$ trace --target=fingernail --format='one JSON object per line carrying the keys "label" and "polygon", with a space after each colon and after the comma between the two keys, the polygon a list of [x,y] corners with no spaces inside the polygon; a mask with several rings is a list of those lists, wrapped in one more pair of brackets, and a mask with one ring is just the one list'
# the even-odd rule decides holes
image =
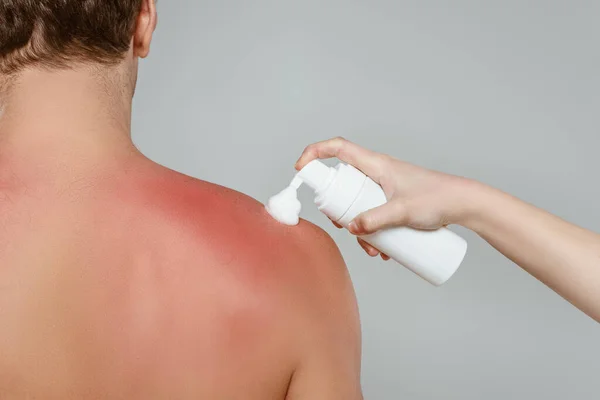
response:
{"label": "fingernail", "polygon": [[360,232],[360,230],[357,223],[354,221],[353,221],[349,224],[348,229],[352,234],[358,235]]}

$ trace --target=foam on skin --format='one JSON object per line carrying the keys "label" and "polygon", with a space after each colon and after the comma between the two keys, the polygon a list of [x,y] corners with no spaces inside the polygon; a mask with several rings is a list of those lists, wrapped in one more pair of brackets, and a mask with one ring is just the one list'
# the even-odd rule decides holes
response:
{"label": "foam on skin", "polygon": [[293,226],[298,225],[299,221],[299,216],[301,209],[301,204],[297,197],[297,187],[290,185],[281,192],[269,199],[266,206],[266,210],[274,219],[283,224]]}

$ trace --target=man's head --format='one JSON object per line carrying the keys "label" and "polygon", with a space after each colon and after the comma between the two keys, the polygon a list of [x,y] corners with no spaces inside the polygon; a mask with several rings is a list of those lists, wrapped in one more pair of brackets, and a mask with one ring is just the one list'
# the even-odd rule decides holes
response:
{"label": "man's head", "polygon": [[126,71],[134,76],[137,69],[137,57],[144,57],[148,54],[153,32],[156,24],[155,0],[0,0],[0,76],[5,78],[16,74],[29,67],[49,69],[73,68],[78,65],[101,65],[112,66],[125,63]]}

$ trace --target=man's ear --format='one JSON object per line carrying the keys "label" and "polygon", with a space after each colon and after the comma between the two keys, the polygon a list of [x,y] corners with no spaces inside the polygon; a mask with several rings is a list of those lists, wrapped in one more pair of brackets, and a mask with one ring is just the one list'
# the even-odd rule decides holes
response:
{"label": "man's ear", "polygon": [[147,57],[150,51],[150,47],[154,31],[157,24],[157,14],[155,0],[142,0],[142,7],[136,22],[133,40],[133,47],[134,55],[141,58]]}

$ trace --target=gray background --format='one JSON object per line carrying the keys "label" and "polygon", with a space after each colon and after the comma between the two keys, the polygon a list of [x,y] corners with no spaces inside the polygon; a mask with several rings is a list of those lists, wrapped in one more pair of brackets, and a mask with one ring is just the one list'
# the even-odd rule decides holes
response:
{"label": "gray background", "polygon": [[[599,186],[600,157],[600,1],[403,1],[397,0],[197,1],[172,0],[159,2],[159,25],[150,59],[142,64],[134,117],[135,143],[151,158],[174,169],[236,189],[263,201],[286,185],[293,174],[293,164],[306,144],[338,135],[420,165],[475,178],[505,190],[587,228],[600,231]],[[462,268],[446,286],[436,289],[397,265],[367,258],[347,233],[337,230],[312,206],[309,192],[303,191],[304,217],[327,229],[339,244],[354,280],[362,314],[364,348],[363,387],[369,399],[600,399],[600,326],[497,253],[474,234],[457,228],[470,242],[470,251]]]}

